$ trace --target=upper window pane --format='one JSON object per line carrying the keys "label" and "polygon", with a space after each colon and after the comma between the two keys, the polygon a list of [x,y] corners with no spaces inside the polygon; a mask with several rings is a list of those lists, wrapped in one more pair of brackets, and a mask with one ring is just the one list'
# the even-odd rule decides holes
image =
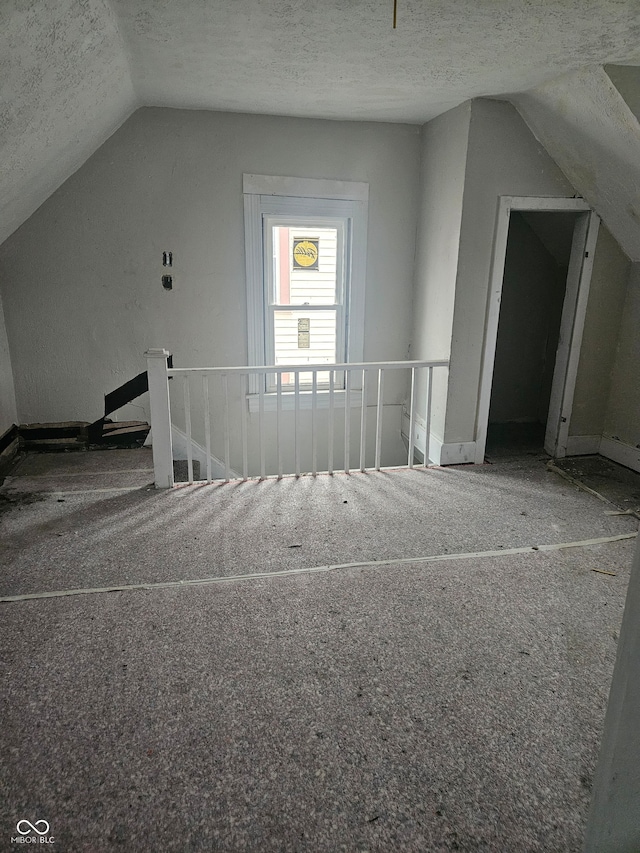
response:
{"label": "upper window pane", "polygon": [[273,270],[272,305],[334,305],[340,301],[340,295],[339,232],[337,227],[319,227],[293,224],[285,226],[272,224],[271,242],[273,254]]}

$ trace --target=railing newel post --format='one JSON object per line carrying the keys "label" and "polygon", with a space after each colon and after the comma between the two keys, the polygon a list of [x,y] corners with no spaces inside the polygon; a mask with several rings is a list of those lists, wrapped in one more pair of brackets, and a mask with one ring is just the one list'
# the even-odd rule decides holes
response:
{"label": "railing newel post", "polygon": [[174,483],[170,402],[169,393],[167,360],[170,354],[166,349],[148,349],[146,353],[150,406],[150,415],[152,434],[152,445],[155,487],[160,489],[173,487]]}

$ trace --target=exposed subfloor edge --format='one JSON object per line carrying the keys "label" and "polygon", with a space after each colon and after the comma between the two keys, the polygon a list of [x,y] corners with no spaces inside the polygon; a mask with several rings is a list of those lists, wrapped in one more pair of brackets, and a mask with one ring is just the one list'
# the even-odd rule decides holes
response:
{"label": "exposed subfloor edge", "polygon": [[228,576],[219,576],[195,579],[119,585],[91,588],[80,588],[4,596],[0,597],[0,603],[6,603],[104,593],[150,590],[229,583],[319,573],[358,568],[377,568],[385,566],[440,562],[487,558],[544,552],[606,544],[636,538],[638,532],[633,532],[609,537],[605,537],[562,543],[529,546],[480,552],[435,555],[394,559],[384,559],[377,561],[367,561],[283,570],[272,572],[262,572]]}

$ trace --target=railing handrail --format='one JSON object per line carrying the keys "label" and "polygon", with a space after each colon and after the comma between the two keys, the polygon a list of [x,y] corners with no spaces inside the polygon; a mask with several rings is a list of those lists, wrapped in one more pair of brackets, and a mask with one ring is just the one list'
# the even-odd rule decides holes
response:
{"label": "railing handrail", "polygon": [[[424,425],[420,427],[424,449],[424,465],[429,464],[433,383],[434,369],[450,367],[447,359],[437,359],[314,364],[305,363],[204,367],[168,367],[166,349],[147,350],[155,477],[156,487],[170,487],[174,484],[172,438],[171,405],[168,378],[179,377],[182,390],[186,446],[188,483],[194,483],[191,393],[198,386],[191,378],[200,378],[202,397],[200,416],[204,421],[205,447],[195,446],[202,452],[207,471],[206,482],[212,482],[213,462],[224,466],[225,482],[240,475],[233,473],[231,462],[232,440],[236,427],[230,423],[230,409],[239,400],[242,477],[245,481],[249,476],[248,454],[249,414],[256,402],[258,443],[261,480],[266,477],[265,415],[276,400],[274,429],[278,477],[283,477],[283,440],[293,449],[296,476],[301,475],[301,444],[304,438],[307,452],[311,450],[310,474],[318,473],[319,408],[328,408],[326,446],[328,474],[334,473],[334,412],[343,407],[344,459],[342,470],[347,474],[352,470],[373,470],[366,465],[367,443],[375,451],[375,470],[381,470],[385,375],[388,370],[408,370],[410,374],[410,390],[408,404],[407,467],[413,468],[416,448],[417,406],[424,407]],[[221,377],[221,387],[214,390],[219,398],[217,434],[223,438],[224,459],[212,459],[211,398],[213,376]],[[250,375],[276,375],[274,394],[261,383],[257,394],[230,395],[230,377],[240,377],[240,389],[250,387]],[[351,409],[355,395],[360,410],[359,465],[350,464],[350,449],[353,431]],[[286,429],[293,427],[293,435],[284,438],[283,402],[286,398],[288,411],[294,402]],[[311,416],[303,431],[301,416],[302,402]],[[293,388],[283,388],[283,374],[293,375]],[[368,415],[372,410],[376,420],[367,427]],[[328,373],[328,388],[318,378]],[[373,425],[376,433],[367,440],[367,434]],[[427,370],[423,380],[417,374],[422,369]],[[311,374],[311,382],[302,381],[305,374]],[[336,374],[344,375],[344,390],[341,377],[336,383]]]}
{"label": "railing handrail", "polygon": [[266,373],[284,373],[307,372],[315,370],[322,372],[330,371],[339,372],[350,370],[377,369],[396,369],[442,367],[450,365],[448,360],[405,360],[401,361],[361,362],[316,364],[297,364],[219,367],[195,368],[169,368],[167,372],[168,376],[185,375],[202,375],[239,373],[243,375]]}

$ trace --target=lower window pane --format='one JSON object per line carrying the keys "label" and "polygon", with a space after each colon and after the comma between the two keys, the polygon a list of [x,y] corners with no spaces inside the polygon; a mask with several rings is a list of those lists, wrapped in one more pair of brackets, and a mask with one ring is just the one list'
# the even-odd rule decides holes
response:
{"label": "lower window pane", "polygon": [[[337,363],[337,329],[336,325],[337,313],[335,308],[321,311],[285,311],[279,310],[274,312],[274,338],[275,364],[305,364],[316,365]],[[312,383],[312,373],[300,373],[300,387],[310,388]],[[294,374],[283,374],[282,385],[288,389],[294,388]],[[328,387],[329,371],[318,373],[318,387]]]}

